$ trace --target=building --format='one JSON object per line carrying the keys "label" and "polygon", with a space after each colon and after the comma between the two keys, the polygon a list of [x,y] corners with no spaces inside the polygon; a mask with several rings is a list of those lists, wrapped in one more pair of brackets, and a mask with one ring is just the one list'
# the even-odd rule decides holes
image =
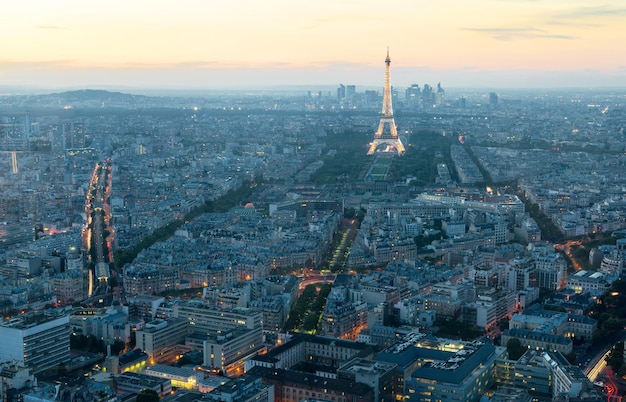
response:
{"label": "building", "polygon": [[0,361],[14,361],[22,363],[36,374],[51,369],[57,369],[70,361],[70,329],[69,316],[48,317],[38,312],[12,318],[0,324]]}
{"label": "building", "polygon": [[70,317],[70,321],[72,333],[87,336],[92,336],[108,345],[112,345],[116,342],[120,342],[127,343],[130,339],[130,327],[128,313],[128,309],[118,304],[105,309],[101,308],[80,308],[75,310]]}
{"label": "building", "polygon": [[65,304],[69,304],[75,301],[82,300],[87,297],[83,271],[75,269],[68,270],[64,272],[53,275],[50,280],[54,295],[56,296],[59,303]]}
{"label": "building", "polygon": [[414,240],[411,236],[406,238],[394,240],[383,239],[374,241],[372,245],[372,253],[377,263],[381,264],[393,261],[398,261],[411,260],[417,258],[417,248]]}
{"label": "building", "polygon": [[134,297],[129,299],[129,304],[131,308],[130,314],[133,316],[136,316],[142,319],[146,322],[150,322],[155,318],[157,309],[161,304],[165,302],[165,298],[163,297],[145,294],[143,295],[138,295]]}
{"label": "building", "polygon": [[589,292],[593,294],[601,294],[610,288],[610,283],[608,283],[606,274],[602,272],[596,272],[581,270],[567,278],[567,288],[571,289],[580,294]]}
{"label": "building", "polygon": [[426,362],[414,371],[405,386],[405,394],[408,401],[426,401],[451,400],[469,402],[477,401],[494,383],[494,371],[496,359],[501,358],[506,355],[506,349],[502,347],[496,347],[484,338],[476,341],[465,343],[462,348],[454,352],[446,352],[444,358]]}
{"label": "building", "polygon": [[572,353],[573,349],[573,344],[572,340],[563,336],[557,335],[550,333],[544,333],[520,329],[507,329],[502,332],[501,339],[501,343],[505,346],[510,339],[516,338],[520,341],[521,345],[534,349],[542,350],[557,351],[565,355]]}
{"label": "building", "polygon": [[23,393],[23,398],[18,401],[31,402],[79,401],[102,402],[114,402],[118,400],[113,390],[109,385],[93,380],[84,380],[79,378],[73,381],[69,381],[59,382],[55,384],[41,384],[34,388]]}
{"label": "building", "polygon": [[210,401],[229,402],[275,402],[274,387],[272,384],[266,384],[261,381],[261,378],[253,376],[245,376],[221,385],[210,392],[204,397]]}
{"label": "building", "polygon": [[519,329],[551,334],[562,336],[573,339],[586,340],[590,340],[597,329],[597,320],[581,314],[572,314],[546,309],[542,305],[536,304],[524,310],[523,314],[514,314],[509,323],[510,329]]}
{"label": "building", "polygon": [[533,262],[525,258],[516,258],[507,265],[507,286],[510,290],[517,291],[525,289],[529,287],[535,286],[536,278],[536,268]]}
{"label": "building", "polygon": [[414,327],[393,327],[380,325],[376,325],[363,330],[359,335],[359,341],[366,343],[374,344],[382,348],[387,348],[411,334],[419,334],[418,330]]}
{"label": "building", "polygon": [[550,367],[546,365],[545,361],[542,356],[542,352],[535,349],[528,349],[514,364],[514,379],[513,384],[516,388],[525,389],[533,396],[541,398],[551,398],[552,394],[552,384],[553,380]]}
{"label": "building", "polygon": [[160,364],[156,364],[147,368],[144,373],[146,375],[170,380],[172,387],[190,390],[196,390],[198,387],[198,382],[204,377],[203,373],[197,371],[190,367],[178,367]]}
{"label": "building", "polygon": [[192,265],[183,267],[181,274],[181,279],[189,281],[191,287],[212,286],[220,286],[235,282],[237,281],[239,271],[233,268],[232,264],[229,262],[227,263],[212,263],[207,266],[201,265]]}
{"label": "building", "polygon": [[571,365],[559,352],[539,351],[530,349],[515,363],[515,388],[526,390],[537,401],[577,401],[596,402],[603,401],[606,397],[597,392],[589,379],[578,366]]}
{"label": "building", "polygon": [[262,318],[264,313],[245,308],[221,309],[205,305],[203,301],[199,300],[193,300],[186,302],[182,302],[173,306],[173,317],[179,318],[188,321],[191,326],[193,332],[208,334],[215,334],[221,331],[238,328],[245,329],[250,329],[262,328],[263,324]]}
{"label": "building", "polygon": [[498,97],[497,93],[493,92],[492,92],[490,93],[489,94],[489,103],[491,107],[497,107],[498,105]]}
{"label": "building", "polygon": [[108,356],[105,360],[103,367],[103,372],[106,372],[116,374],[127,372],[142,372],[149,364],[150,356],[140,349],[133,349],[126,353],[118,355]]}
{"label": "building", "polygon": [[181,319],[161,320],[157,319],[145,325],[144,329],[136,331],[136,347],[146,352],[153,361],[160,362],[171,361],[174,357],[170,352],[175,351],[177,345],[184,343],[189,331],[188,325],[188,321]]}
{"label": "building", "polygon": [[513,292],[502,290],[489,289],[483,294],[479,295],[477,300],[473,302],[464,304],[462,311],[463,321],[470,325],[474,325],[487,330],[492,328],[496,325],[498,321],[510,316],[515,311],[516,301],[516,296]]}
{"label": "building", "polygon": [[335,338],[356,340],[360,331],[368,326],[367,320],[368,314],[367,304],[363,302],[345,303],[332,303],[328,301],[322,314],[321,323],[321,328],[320,333],[325,336],[336,337]]}
{"label": "building", "polygon": [[546,365],[550,368],[552,375],[552,397],[557,398],[565,396],[569,400],[576,400],[578,397],[580,400],[597,401],[604,400],[594,388],[589,379],[578,366],[572,366],[560,353],[544,352],[541,355]]}
{"label": "building", "polygon": [[300,333],[295,335],[287,342],[269,351],[267,354],[255,356],[245,361],[245,368],[246,372],[257,366],[272,368],[279,368],[288,369],[301,362],[308,361],[315,362],[335,369],[344,363],[356,357],[367,358],[373,357],[375,350],[373,345],[363,343],[349,340],[337,339],[329,337],[305,334]]}
{"label": "building", "polygon": [[22,401],[21,396],[22,392],[28,388],[32,387],[37,381],[28,368],[21,363],[16,361],[9,362],[0,363],[0,400],[10,402],[17,402]]}
{"label": "building", "polygon": [[263,333],[261,327],[253,329],[233,329],[209,336],[204,342],[203,347],[204,360],[202,365],[215,370],[219,370],[229,377],[242,375],[244,372],[244,360],[258,353],[264,348],[263,341]]}
{"label": "building", "polygon": [[130,372],[114,375],[116,387],[116,393],[119,395],[123,395],[131,393],[137,394],[144,390],[153,390],[162,398],[172,393],[172,385],[170,379],[150,376],[148,375]]}
{"label": "building", "polygon": [[312,373],[303,374],[302,372],[256,366],[250,370],[249,374],[260,377],[265,384],[269,384],[274,386],[275,398],[275,402],[299,402],[308,398],[315,398],[327,401],[344,402],[374,402],[374,392],[372,388],[364,384],[344,379],[337,379],[322,377]]}
{"label": "building", "polygon": [[225,287],[227,285],[206,287],[203,288],[203,297],[209,304],[212,307],[220,309],[247,308],[250,303],[250,290],[247,282],[242,284],[242,287]]}
{"label": "building", "polygon": [[397,365],[389,363],[373,361],[369,359],[355,358],[339,368],[337,372],[337,378],[351,380],[357,383],[366,384],[374,390],[374,400],[378,402],[394,402],[399,398],[403,390],[403,382],[402,373],[397,369]]}
{"label": "building", "polygon": [[434,311],[437,318],[454,318],[460,310],[462,303],[468,299],[468,286],[461,283],[454,284],[447,282],[434,284],[431,292],[423,296],[423,301],[424,309]]}
{"label": "building", "polygon": [[537,281],[537,286],[543,288],[554,291],[559,291],[565,288],[567,279],[567,263],[561,254],[555,253],[545,256],[540,256],[535,258],[535,262]]}
{"label": "building", "polygon": [[156,294],[169,290],[177,289],[180,283],[181,276],[179,267],[165,266],[160,266],[148,264],[136,264],[128,267],[123,270],[123,279],[124,289],[127,295],[131,296],[149,294],[149,295]]}
{"label": "building", "polygon": [[509,387],[498,387],[491,397],[490,402],[531,402],[532,398],[530,394],[525,389]]}
{"label": "building", "polygon": [[368,306],[364,301],[360,300],[362,294],[349,286],[343,286],[336,281],[327,298],[321,320],[320,334],[337,338],[356,340],[360,331],[368,326]]}
{"label": "building", "polygon": [[280,296],[276,296],[270,297],[266,296],[259,300],[252,301],[249,306],[250,308],[263,312],[263,331],[278,333],[282,328],[286,320],[287,312],[285,312],[285,304],[283,300]]}
{"label": "building", "polygon": [[394,286],[383,286],[365,285],[361,286],[361,290],[362,300],[370,306],[374,306],[378,305],[382,303],[386,303],[390,308],[394,305],[400,301],[400,292],[398,288]]}

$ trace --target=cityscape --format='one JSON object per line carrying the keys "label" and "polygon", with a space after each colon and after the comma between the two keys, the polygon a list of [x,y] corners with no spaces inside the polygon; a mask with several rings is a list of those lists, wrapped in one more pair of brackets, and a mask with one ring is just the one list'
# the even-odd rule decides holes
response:
{"label": "cityscape", "polygon": [[[623,56],[608,57],[604,51],[620,42],[618,34],[598,43],[597,36],[613,31],[626,10],[618,4],[576,6],[517,1],[515,7],[488,0],[452,8],[434,4],[428,21],[407,25],[422,8],[393,0],[388,4],[319,1],[317,8],[289,3],[270,1],[267,5],[219,6],[192,1],[182,11],[163,4],[81,5],[64,0],[68,14],[43,3],[31,12],[35,26],[25,25],[27,8],[16,4],[2,31],[15,33],[15,43],[0,45],[6,56],[0,65],[0,396],[2,402],[135,402],[394,402],[567,402],[621,401],[626,395],[626,88]],[[433,36],[420,35],[412,47],[400,38],[431,27]],[[398,26],[390,46],[376,39]],[[106,38],[100,36],[102,24],[117,24]],[[470,24],[455,14],[485,17]],[[396,16],[372,21],[395,8]],[[350,43],[340,32],[363,40]],[[430,46],[438,37],[442,51]],[[285,59],[270,61],[280,50]],[[204,54],[203,45],[220,56]]]}
{"label": "cityscape", "polygon": [[394,400],[602,400],[621,397],[624,319],[621,304],[626,246],[624,93],[609,91],[560,91],[447,92],[441,84],[393,88],[388,51],[382,92],[341,84],[333,91],[308,91],[298,95],[277,93],[225,94],[203,97],[156,97],[97,90],[83,90],[31,96],[7,96],[2,99],[0,230],[3,322],[0,327],[4,400],[77,400],[122,400],[152,389],[161,400],[389,401]]}

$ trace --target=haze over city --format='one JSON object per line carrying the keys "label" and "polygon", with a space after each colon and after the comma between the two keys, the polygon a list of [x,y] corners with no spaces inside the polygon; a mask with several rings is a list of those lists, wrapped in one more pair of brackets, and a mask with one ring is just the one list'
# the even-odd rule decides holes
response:
{"label": "haze over city", "polygon": [[363,86],[381,86],[380,67],[388,45],[393,62],[393,84],[397,86],[440,81],[448,87],[472,88],[579,87],[626,87],[626,53],[618,51],[626,39],[622,24],[626,11],[622,2],[497,0],[464,1],[452,0],[433,2],[402,0],[381,1],[329,0],[310,2],[281,0],[224,2],[206,1],[123,1],[89,2],[69,0],[12,2],[5,9],[0,30],[4,39],[0,45],[0,85],[7,87],[79,88],[84,87],[153,88],[235,88],[304,85],[334,85],[338,82],[349,82]]}

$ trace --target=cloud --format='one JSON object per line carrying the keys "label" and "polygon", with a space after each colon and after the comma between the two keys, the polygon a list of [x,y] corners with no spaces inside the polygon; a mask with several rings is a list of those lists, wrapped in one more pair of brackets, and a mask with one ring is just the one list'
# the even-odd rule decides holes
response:
{"label": "cloud", "polygon": [[574,8],[568,11],[560,12],[556,15],[553,16],[556,18],[563,19],[585,19],[591,17],[619,17],[626,16],[626,8],[620,7],[596,6],[598,7],[586,7]]}
{"label": "cloud", "polygon": [[339,23],[344,24],[348,22],[364,22],[375,23],[379,24],[383,22],[395,23],[400,21],[391,15],[392,16],[383,16],[359,14],[343,14],[341,15],[331,15],[315,19],[316,23],[324,24],[333,23]]}
{"label": "cloud", "polygon": [[234,60],[194,60],[179,62],[137,62],[109,63],[103,62],[93,63],[69,59],[58,60],[24,61],[4,60],[0,59],[0,70],[5,72],[14,71],[18,72],[56,70],[60,69],[69,71],[75,70],[110,71],[120,70],[131,71],[158,71],[175,70],[179,71],[256,70],[266,69],[279,71],[308,69],[309,70],[320,70],[331,69],[344,71],[359,70],[372,67],[371,65],[338,61],[309,62],[305,64],[280,61],[252,63],[248,61]]}
{"label": "cloud", "polygon": [[545,24],[552,26],[557,26],[585,28],[596,28],[601,26],[601,24],[593,23],[588,23],[580,21],[572,20],[567,20],[567,21],[552,19],[545,20]]}
{"label": "cloud", "polygon": [[576,38],[569,35],[552,34],[536,28],[531,27],[499,28],[473,28],[469,27],[467,28],[461,28],[461,30],[486,34],[494,39],[505,41],[519,39],[548,39],[571,40]]}
{"label": "cloud", "polygon": [[621,18],[626,17],[626,8],[601,6],[595,7],[581,7],[561,10],[557,12],[551,13],[538,17],[538,20],[543,20],[543,23],[549,26],[585,28],[598,28],[608,23],[608,20],[614,17]]}
{"label": "cloud", "polygon": [[76,61],[72,60],[57,60],[35,61],[22,61],[4,60],[0,59],[0,69],[7,71],[12,70],[39,70],[39,71],[48,69],[67,68],[78,65]]}

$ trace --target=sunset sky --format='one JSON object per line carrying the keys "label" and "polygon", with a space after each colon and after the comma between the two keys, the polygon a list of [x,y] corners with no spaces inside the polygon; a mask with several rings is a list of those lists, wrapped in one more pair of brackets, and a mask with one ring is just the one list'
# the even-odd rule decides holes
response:
{"label": "sunset sky", "polygon": [[3,86],[179,88],[240,88],[248,86],[318,85],[354,84],[364,86],[381,86],[384,78],[384,59],[388,45],[392,61],[392,84],[396,86],[442,82],[443,87],[626,87],[626,5],[625,1],[568,0],[242,0],[24,0],[5,3],[0,20],[0,93]]}

